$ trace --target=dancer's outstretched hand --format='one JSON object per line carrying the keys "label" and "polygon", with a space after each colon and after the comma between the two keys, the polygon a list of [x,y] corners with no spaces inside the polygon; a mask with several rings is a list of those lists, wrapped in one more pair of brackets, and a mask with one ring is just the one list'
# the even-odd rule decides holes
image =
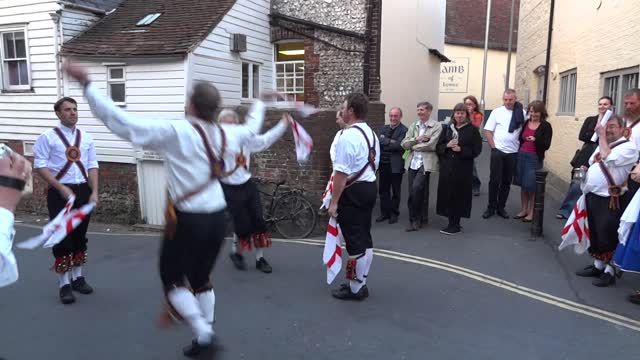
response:
{"label": "dancer's outstretched hand", "polygon": [[65,72],[73,78],[77,80],[84,86],[89,82],[89,78],[87,69],[80,65],[75,64],[67,60],[63,65]]}

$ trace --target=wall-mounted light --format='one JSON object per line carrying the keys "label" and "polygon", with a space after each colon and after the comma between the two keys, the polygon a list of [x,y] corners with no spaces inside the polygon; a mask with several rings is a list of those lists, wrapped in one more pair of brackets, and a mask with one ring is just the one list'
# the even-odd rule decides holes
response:
{"label": "wall-mounted light", "polygon": [[278,51],[278,53],[283,55],[290,56],[304,55],[305,52],[304,49],[299,49],[301,50],[286,50]]}

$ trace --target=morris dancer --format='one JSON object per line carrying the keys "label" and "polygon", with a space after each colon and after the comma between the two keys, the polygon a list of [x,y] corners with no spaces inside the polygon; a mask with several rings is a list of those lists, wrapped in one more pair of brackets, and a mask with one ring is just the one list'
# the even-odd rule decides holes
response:
{"label": "morris dancer", "polygon": [[[47,202],[49,217],[53,220],[64,207],[71,196],[76,197],[73,209],[79,208],[90,202],[98,204],[98,165],[95,146],[92,135],[76,127],[78,121],[77,102],[73,98],[63,97],[54,104],[54,111],[60,122],[60,126],[46,131],[38,137],[33,147],[35,171],[48,183]],[[72,290],[85,294],[92,294],[93,288],[86,282],[82,267],[87,262],[87,230],[91,216],[87,216],[81,224],[52,249],[55,260],[53,270],[58,274],[60,301],[64,304],[70,304],[76,301]]]}
{"label": "morris dancer", "polygon": [[375,134],[365,121],[368,110],[368,100],[364,94],[358,93],[352,93],[346,97],[342,113],[344,121],[349,126],[342,134],[337,143],[334,164],[334,180],[332,196],[328,211],[329,216],[336,218],[344,237],[349,258],[346,267],[346,274],[349,284],[345,284],[332,292],[333,297],[343,300],[364,300],[369,294],[365,285],[373,257],[373,247],[371,233],[372,212],[375,205],[377,195],[376,186],[376,172],[379,162],[380,146]]}
{"label": "morris dancer", "polygon": [[187,356],[196,356],[204,350],[212,349],[215,339],[213,328],[215,297],[209,277],[224,239],[225,216],[224,211],[226,205],[223,192],[218,179],[224,170],[223,157],[226,141],[242,141],[257,135],[262,125],[264,102],[256,101],[244,125],[216,124],[215,117],[220,101],[220,95],[216,88],[207,83],[195,83],[186,108],[187,119],[171,121],[137,118],[117,107],[90,82],[86,69],[66,63],[65,70],[82,85],[92,112],[114,133],[136,145],[159,152],[166,160],[168,188],[167,224],[160,254],[160,273],[168,303],[190,326],[194,334],[193,342],[182,351]]}
{"label": "morris dancer", "polygon": [[[242,254],[243,250],[251,250],[253,244],[256,249],[256,268],[265,273],[272,273],[272,268],[265,258],[263,248],[271,246],[271,238],[262,214],[262,205],[257,187],[252,179],[249,167],[251,153],[263,151],[267,149],[283,135],[292,120],[288,115],[284,115],[279,123],[262,135],[253,137],[242,143],[228,139],[225,160],[225,165],[229,170],[221,180],[222,186],[229,209],[233,217],[235,235],[230,256],[233,263],[237,269],[246,270],[247,267]],[[218,121],[223,124],[239,124],[238,114],[232,110],[226,109],[219,114]],[[264,111],[253,115],[264,117]]]}
{"label": "morris dancer", "polygon": [[599,137],[599,146],[589,160],[590,166],[582,189],[585,196],[588,224],[590,232],[590,246],[587,250],[594,259],[594,264],[576,272],[576,275],[586,277],[597,277],[593,282],[593,286],[605,287],[615,283],[615,270],[610,263],[618,242],[618,228],[621,216],[628,202],[627,185],[626,180],[633,166],[638,159],[638,152],[633,143],[623,137],[624,124],[622,118],[617,115],[612,115],[606,124],[606,129],[599,124],[595,130]]}

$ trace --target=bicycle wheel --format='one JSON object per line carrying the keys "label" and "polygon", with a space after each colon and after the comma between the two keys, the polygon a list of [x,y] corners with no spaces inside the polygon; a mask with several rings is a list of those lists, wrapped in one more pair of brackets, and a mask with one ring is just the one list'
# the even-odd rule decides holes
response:
{"label": "bicycle wheel", "polygon": [[314,229],[316,222],[316,213],[310,201],[300,194],[296,193],[290,193],[278,198],[274,206],[273,217],[272,219],[279,234],[288,239],[299,238],[304,238],[310,235]]}

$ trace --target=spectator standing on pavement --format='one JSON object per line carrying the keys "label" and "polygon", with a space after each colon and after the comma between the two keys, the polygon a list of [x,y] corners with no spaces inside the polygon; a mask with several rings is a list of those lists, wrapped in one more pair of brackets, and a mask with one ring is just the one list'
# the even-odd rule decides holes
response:
{"label": "spectator standing on pavement", "polygon": [[[472,124],[475,128],[480,129],[482,125],[484,118],[483,114],[479,110],[479,105],[476,97],[472,95],[468,95],[462,100],[467,110],[469,118]],[[480,193],[481,181],[479,178],[477,171],[477,161],[478,160],[474,159],[473,172],[473,195],[478,197]]]}
{"label": "spectator standing on pavement", "polygon": [[518,102],[515,90],[508,89],[503,92],[503,106],[497,108],[492,111],[484,128],[488,142],[491,148],[489,193],[488,206],[482,216],[486,219],[496,214],[504,218],[510,218],[505,208],[512,180],[519,147],[519,136],[525,121],[525,114],[522,104]]}
{"label": "spectator standing on pavement", "polygon": [[480,153],[482,149],[482,140],[478,130],[471,124],[464,103],[459,103],[454,107],[452,121],[449,125],[444,127],[437,145],[437,153],[440,158],[440,166],[436,209],[437,214],[448,218],[448,226],[439,232],[451,235],[461,232],[460,217],[470,218],[472,202],[472,177],[474,160]]}
{"label": "spectator standing on pavement", "polygon": [[[578,136],[579,140],[583,142],[583,146],[577,151],[571,162],[572,168],[579,168],[583,166],[589,167],[589,159],[598,145],[597,141],[592,141],[592,137],[595,131],[596,125],[600,122],[606,111],[612,108],[612,99],[608,96],[603,96],[598,101],[598,115],[591,116],[586,118],[582,126]],[[566,195],[556,217],[559,219],[568,219],[572,210],[582,193],[580,181],[572,180]]]}
{"label": "spectator standing on pavement", "polygon": [[549,149],[552,139],[552,129],[551,124],[547,121],[548,113],[543,102],[539,101],[533,101],[528,107],[528,119],[523,126],[523,129],[520,136],[520,145],[514,179],[514,184],[521,187],[521,198],[522,206],[520,212],[513,218],[520,219],[524,222],[531,222],[533,218],[533,208],[536,186],[536,171],[542,168],[545,152]]}
{"label": "spectator standing on pavement", "polygon": [[442,131],[442,125],[438,122],[430,118],[433,106],[427,101],[418,103],[417,108],[417,114],[419,119],[412,124],[407,131],[407,135],[401,144],[404,149],[410,151],[409,155],[406,159],[406,163],[408,167],[408,183],[409,193],[408,204],[410,223],[405,231],[416,231],[428,222],[429,188],[430,173],[438,171],[438,157],[436,153],[436,147],[440,135]]}
{"label": "spectator standing on pavement", "polygon": [[632,168],[638,159],[638,152],[633,143],[623,137],[624,125],[623,119],[617,115],[612,115],[608,121],[605,128],[599,124],[595,129],[599,137],[599,146],[589,160],[590,165],[588,169],[585,182],[582,188],[585,198],[588,225],[590,232],[590,242],[589,253],[594,259],[594,264],[576,272],[576,275],[584,277],[597,277],[593,282],[593,286],[604,287],[615,284],[615,270],[610,263],[618,243],[618,229],[621,216],[629,200],[626,181]]}
{"label": "spectator standing on pavement", "polygon": [[379,136],[381,150],[379,174],[380,215],[375,222],[381,222],[388,219],[389,224],[393,224],[397,222],[399,214],[399,207],[401,196],[401,189],[402,179],[404,171],[403,149],[401,143],[405,137],[408,129],[405,125],[401,123],[402,115],[402,110],[397,107],[393,107],[389,112],[389,116],[390,124],[384,126],[380,131],[380,138]]}

